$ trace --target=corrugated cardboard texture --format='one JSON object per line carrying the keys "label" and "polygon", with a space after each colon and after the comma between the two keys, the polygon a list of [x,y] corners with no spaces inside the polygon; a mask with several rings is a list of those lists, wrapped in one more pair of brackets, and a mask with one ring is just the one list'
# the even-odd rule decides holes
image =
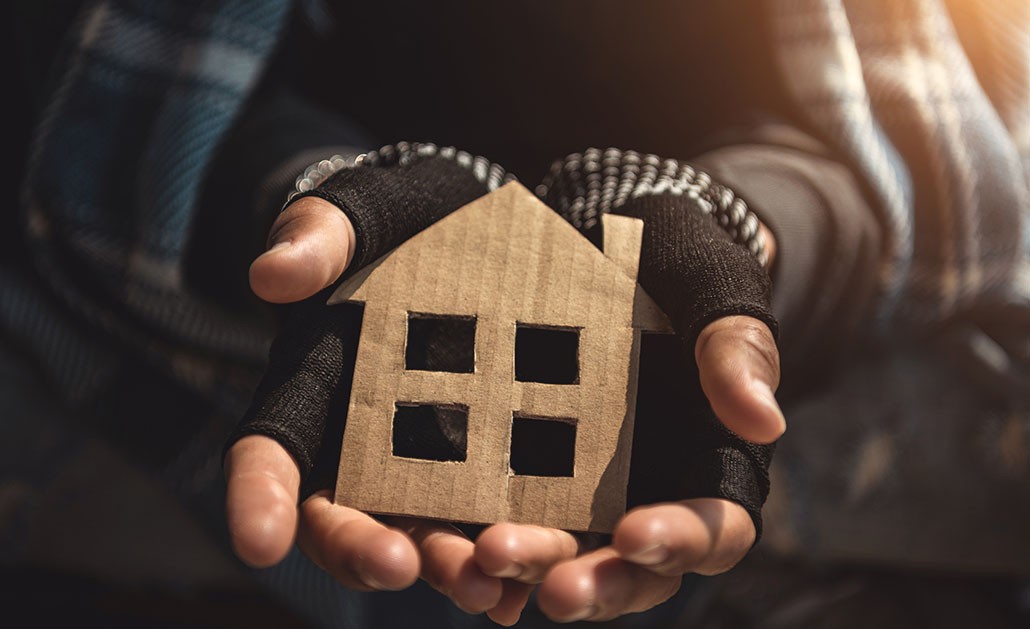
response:
{"label": "corrugated cardboard texture", "polygon": [[[445,217],[340,287],[328,303],[365,302],[364,316],[337,482],[336,501],[366,511],[478,523],[505,521],[531,523],[571,530],[609,532],[624,512],[631,451],[640,330],[671,331],[667,318],[636,284],[642,222],[624,217],[604,216],[605,254],[518,183],[511,183]],[[397,457],[392,454],[392,425],[397,404],[431,404],[468,407],[467,452],[464,462],[443,462]],[[405,370],[405,349],[409,312],[476,317],[474,373],[448,373]],[[516,476],[508,466],[513,415],[576,420],[573,477]],[[579,329],[579,379],[577,384],[548,384],[514,381],[514,346],[517,324]]]}

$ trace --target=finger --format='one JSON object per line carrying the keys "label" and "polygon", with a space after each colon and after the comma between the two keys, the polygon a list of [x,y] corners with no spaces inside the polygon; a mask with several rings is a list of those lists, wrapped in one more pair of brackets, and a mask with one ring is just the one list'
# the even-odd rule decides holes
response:
{"label": "finger", "polygon": [[551,619],[560,622],[570,622],[578,620],[607,620],[623,614],[647,610],[667,600],[677,592],[681,582],[681,576],[662,576],[635,564],[622,560],[612,547],[604,547],[573,560],[555,566],[539,587],[537,599],[540,609]]}
{"label": "finger", "polygon": [[778,351],[771,332],[764,323],[751,317],[731,316],[716,320],[703,329],[695,346],[695,356],[700,374],[701,385],[717,417],[731,430],[744,439],[758,443],[770,443],[780,437],[786,430],[785,418],[774,396],[780,376]]}
{"label": "finger", "polygon": [[227,454],[225,462],[225,472],[227,480],[226,517],[233,547],[240,559],[254,567],[268,567],[281,561],[293,544],[297,526],[297,505],[300,477],[298,468],[292,457],[276,442],[268,437],[253,435],[242,438],[234,444]]}
{"label": "finger", "polygon": [[298,543],[302,549],[316,564],[329,573],[344,586],[360,590],[401,590],[417,581],[420,569],[420,559],[415,543],[401,531],[389,527],[357,510],[332,503],[329,497],[329,491],[315,493],[302,504]]}
{"label": "finger", "polygon": [[645,567],[655,573],[667,576],[681,575],[690,572],[712,575],[727,571],[743,558],[754,543],[755,531],[750,515],[738,504],[724,499],[700,498],[680,502],[646,506],[633,510],[620,521],[613,534],[612,546],[625,560]]}
{"label": "finger", "polygon": [[532,585],[504,578],[502,582],[503,592],[500,602],[493,608],[487,611],[488,617],[496,623],[505,626],[511,626],[517,623],[533,589]]}
{"label": "finger", "polygon": [[310,297],[339,278],[349,263],[354,251],[355,237],[353,226],[345,214],[328,201],[315,197],[304,197],[290,205],[274,222],[269,239],[269,249],[255,260],[250,267],[250,284],[255,294],[264,300],[275,303],[289,303]]}
{"label": "finger", "polygon": [[578,541],[568,532],[546,527],[508,523],[499,523],[489,527],[478,536],[475,545],[475,560],[484,573],[491,576],[509,578],[526,583],[539,583],[555,564],[575,557],[579,551]]}
{"label": "finger", "polygon": [[406,518],[392,518],[392,522],[409,534],[418,546],[422,557],[421,577],[432,587],[451,599],[459,608],[469,613],[482,613],[497,606],[502,598],[502,584],[500,579],[483,574],[473,559],[474,543],[451,525],[432,521]]}

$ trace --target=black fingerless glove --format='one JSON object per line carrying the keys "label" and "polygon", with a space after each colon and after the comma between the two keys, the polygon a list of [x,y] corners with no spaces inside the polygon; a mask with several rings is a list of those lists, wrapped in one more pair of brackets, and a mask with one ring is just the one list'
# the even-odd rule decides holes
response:
{"label": "black fingerless glove", "polygon": [[[227,448],[244,436],[255,434],[273,437],[293,456],[300,470],[305,495],[319,488],[331,487],[334,481],[349,397],[355,353],[360,331],[360,309],[344,306],[326,307],[326,302],[339,282],[303,302],[290,307],[279,337],[273,342],[266,372],[254,395],[252,404],[229,439]],[[356,234],[356,253],[346,275],[351,275],[438,220],[512,179],[502,168],[461,151],[427,145],[403,143],[366,154],[359,165],[338,171],[313,190],[293,197],[318,196],[338,206],[351,220]]]}
{"label": "black fingerless glove", "polygon": [[604,152],[593,149],[556,163],[537,194],[598,243],[599,216],[607,211],[644,220],[638,282],[668,315],[681,340],[672,355],[657,338],[647,340],[643,347],[629,499],[634,505],[690,497],[720,497],[736,501],[748,511],[760,536],[762,525],[761,510],[769,491],[768,471],[774,447],[750,443],[733,434],[716,418],[701,389],[693,349],[701,329],[713,320],[730,315],[747,315],[763,321],[775,335],[778,326],[771,312],[769,276],[763,267],[764,253],[757,220],[741,199],[685,163],[610,149]]}
{"label": "black fingerless glove", "polygon": [[657,195],[645,195],[628,201],[614,212],[642,219],[644,227],[638,276],[639,283],[666,313],[691,352],[698,335],[707,324],[719,318],[731,315],[747,315],[763,321],[775,334],[777,323],[771,312],[769,276],[755,256],[739,245],[734,243],[713,217],[699,210],[696,201],[687,196]]}

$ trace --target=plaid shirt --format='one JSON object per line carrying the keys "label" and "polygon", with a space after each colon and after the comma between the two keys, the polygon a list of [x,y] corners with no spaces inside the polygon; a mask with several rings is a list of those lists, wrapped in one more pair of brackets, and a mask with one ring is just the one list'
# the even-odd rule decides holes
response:
{"label": "plaid shirt", "polygon": [[881,324],[901,320],[919,323],[938,321],[983,301],[1030,303],[1030,188],[1030,4],[1022,0],[985,0],[965,3],[936,0],[766,0],[777,47],[774,53],[797,109],[849,161],[871,190],[885,227],[887,251],[881,271],[882,285]]}
{"label": "plaid shirt", "polygon": [[114,374],[119,348],[129,348],[195,388],[215,396],[230,391],[245,405],[246,389],[266,357],[270,331],[247,320],[233,317],[195,295],[183,279],[185,254],[206,169],[265,66],[284,26],[289,7],[285,0],[246,0],[167,2],[144,0],[110,0],[86,3],[67,41],[54,88],[36,129],[22,194],[25,230],[36,267],[48,292],[18,277],[6,278],[0,309],[1,323],[35,355],[61,391],[72,400],[86,399]]}

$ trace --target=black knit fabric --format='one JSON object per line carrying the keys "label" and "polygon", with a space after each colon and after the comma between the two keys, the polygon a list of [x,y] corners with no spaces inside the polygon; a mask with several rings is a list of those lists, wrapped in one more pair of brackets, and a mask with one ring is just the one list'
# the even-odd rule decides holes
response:
{"label": "black knit fabric", "polygon": [[628,497],[628,507],[686,498],[715,497],[729,499],[741,504],[749,514],[756,528],[756,544],[762,533],[761,508],[769,492],[768,470],[775,446],[760,446],[741,439],[726,429],[713,412],[700,386],[697,366],[691,354],[685,351],[680,339],[666,335],[644,334],[642,343],[633,448]]}
{"label": "black knit fabric", "polygon": [[445,216],[488,192],[488,186],[474,175],[473,171],[453,160],[441,158],[427,158],[383,166],[342,169],[315,189],[300,196],[318,196],[341,208],[352,222],[356,235],[356,252],[350,267],[351,272],[362,268]]}
{"label": "black knit fabric", "polygon": [[749,315],[766,323],[775,336],[777,324],[770,307],[770,284],[768,274],[747,250],[735,244],[710,216],[703,214],[688,196],[663,195],[633,198],[614,212],[642,219],[644,223],[638,278],[640,284],[669,316],[676,330],[687,342],[687,349],[692,352],[693,344],[703,327],[716,319],[730,315]]}
{"label": "black knit fabric", "polygon": [[[324,305],[333,287],[294,307],[272,349],[268,369],[251,406],[228,444],[248,434],[265,434],[278,440],[298,462],[306,492],[332,485],[338,459],[360,326],[360,315],[352,308]],[[725,429],[712,412],[699,386],[691,351],[683,352],[683,339],[665,338],[677,347],[678,362],[660,367],[672,385],[650,387],[642,381],[637,433],[645,433],[636,446],[630,484],[630,505],[653,499],[672,500],[693,497],[722,497],[742,503],[761,532],[761,508],[768,492],[768,470],[772,449],[747,443]],[[732,242],[711,217],[700,211],[688,197],[642,196],[621,206],[618,212],[645,220],[640,272],[641,283],[669,315],[689,349],[703,325],[725,315],[748,314],[766,322],[775,332],[776,324],[768,309],[768,276],[747,249]],[[350,169],[339,172],[307,195],[323,197],[341,208],[354,223],[358,251],[349,272],[360,269],[440,218],[488,192],[488,187],[467,168],[452,160],[435,157],[382,166]],[[427,347],[449,355],[457,350],[429,339]],[[677,444],[676,452],[662,452],[672,440]],[[662,454],[639,452],[641,446]],[[649,380],[657,384],[663,379],[656,375]],[[438,432],[448,434],[446,425]]]}
{"label": "black knit fabric", "polygon": [[243,437],[256,434],[268,436],[279,442],[294,458],[301,473],[305,496],[320,488],[331,487],[335,474],[349,399],[361,319],[360,307],[339,306],[329,309],[324,305],[331,292],[330,288],[290,308],[280,334],[271,345],[268,367],[254,395],[252,404],[228,441],[227,448]]}

